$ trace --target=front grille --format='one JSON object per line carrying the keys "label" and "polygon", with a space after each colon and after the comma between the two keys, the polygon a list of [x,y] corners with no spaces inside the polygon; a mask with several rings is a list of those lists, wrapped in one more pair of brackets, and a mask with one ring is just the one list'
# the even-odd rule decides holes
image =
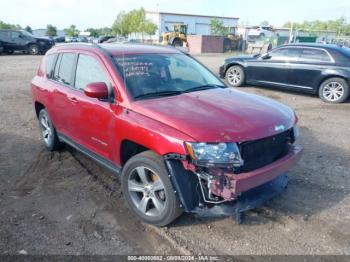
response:
{"label": "front grille", "polygon": [[244,165],[239,169],[240,173],[245,172],[249,172],[270,164],[286,155],[289,150],[289,144],[293,141],[292,136],[292,130],[288,130],[284,132],[270,137],[252,141],[244,142],[240,144],[240,149],[242,158],[244,161]]}

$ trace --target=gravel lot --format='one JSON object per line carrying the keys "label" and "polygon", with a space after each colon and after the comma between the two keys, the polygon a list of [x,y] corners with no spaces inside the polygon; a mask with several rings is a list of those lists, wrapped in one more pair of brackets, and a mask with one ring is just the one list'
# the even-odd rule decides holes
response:
{"label": "gravel lot", "polygon": [[[70,148],[52,154],[46,151],[40,137],[29,89],[29,83],[39,65],[41,56],[0,56],[0,241],[0,254],[26,253],[31,254],[215,254],[350,254],[350,184],[348,183],[350,174],[350,103],[335,105],[324,104],[318,97],[258,87],[242,87],[240,90],[273,98],[292,107],[299,117],[302,137],[298,142],[305,147],[305,153],[301,161],[290,173],[290,184],[284,193],[264,206],[248,213],[244,224],[238,225],[230,218],[212,219],[185,214],[172,225],[167,228],[157,228],[140,223],[125,206],[118,180],[110,173],[81,154]],[[223,56],[203,56],[197,58],[216,72],[223,59]]]}

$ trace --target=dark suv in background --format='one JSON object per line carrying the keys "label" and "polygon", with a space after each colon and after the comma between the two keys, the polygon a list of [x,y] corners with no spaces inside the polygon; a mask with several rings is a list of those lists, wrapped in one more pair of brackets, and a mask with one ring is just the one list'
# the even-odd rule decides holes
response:
{"label": "dark suv in background", "polygon": [[27,52],[34,55],[41,54],[45,54],[47,50],[51,48],[54,44],[54,41],[50,40],[50,39],[34,37],[33,35],[26,31],[22,30],[0,30],[0,41],[3,51],[0,46],[0,51],[11,54],[15,51]]}

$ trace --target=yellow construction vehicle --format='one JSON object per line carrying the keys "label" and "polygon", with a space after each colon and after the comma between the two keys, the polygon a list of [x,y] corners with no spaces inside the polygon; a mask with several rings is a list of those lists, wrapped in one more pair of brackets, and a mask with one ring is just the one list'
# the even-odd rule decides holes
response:
{"label": "yellow construction vehicle", "polygon": [[165,45],[171,45],[177,47],[181,46],[181,47],[185,44],[183,43],[187,44],[187,25],[181,24],[174,24],[173,27],[173,31],[170,31],[168,27],[166,27],[167,32],[165,32],[163,33],[163,37],[162,44]]}

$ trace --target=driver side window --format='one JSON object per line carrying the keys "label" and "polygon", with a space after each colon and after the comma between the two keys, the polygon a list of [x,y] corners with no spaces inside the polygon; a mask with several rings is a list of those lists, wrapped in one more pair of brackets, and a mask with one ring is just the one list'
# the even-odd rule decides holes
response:
{"label": "driver side window", "polygon": [[271,56],[270,60],[295,61],[297,61],[300,55],[300,49],[298,48],[280,48],[270,52],[269,55]]}
{"label": "driver side window", "polygon": [[94,82],[104,82],[108,87],[109,83],[108,78],[107,79],[106,75],[98,61],[94,58],[88,55],[80,54],[78,60],[76,71],[75,84],[75,88],[80,90],[84,90],[87,85]]}

